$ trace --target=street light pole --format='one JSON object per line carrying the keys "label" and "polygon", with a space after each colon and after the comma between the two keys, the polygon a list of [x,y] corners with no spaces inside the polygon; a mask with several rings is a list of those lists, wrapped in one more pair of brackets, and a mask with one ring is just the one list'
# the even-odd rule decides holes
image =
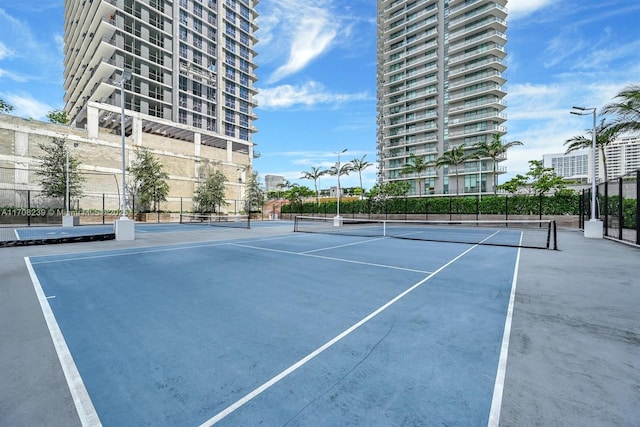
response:
{"label": "street light pole", "polygon": [[592,125],[592,145],[591,149],[592,155],[592,173],[591,179],[592,183],[591,188],[591,213],[589,222],[585,224],[585,237],[601,238],[603,235],[603,227],[602,222],[597,219],[596,211],[597,207],[596,202],[596,145],[597,141],[596,116],[596,108],[592,107],[581,107],[573,106],[573,109],[579,111],[570,111],[571,114],[584,116],[585,115],[592,115],[593,122]]}
{"label": "street light pole", "polygon": [[66,209],[66,216],[70,215],[69,209],[70,199],[70,193],[69,184],[70,180],[69,175],[69,148],[68,148],[65,143],[66,161],[66,195],[65,199]]}
{"label": "street light pole", "polygon": [[340,155],[346,152],[347,150],[346,148],[341,151],[333,154],[337,154],[337,159],[338,159],[336,167],[337,181],[337,214],[334,220],[334,226],[342,226],[342,219],[340,215],[340,203],[341,197],[340,174],[340,170],[341,166],[340,161]]}
{"label": "street light pole", "polygon": [[[64,146],[65,152],[65,173],[66,177],[65,182],[65,215],[62,220],[63,227],[71,227],[75,226],[73,217],[70,214],[70,170],[69,147],[65,142]],[[77,147],[79,143],[74,143],[72,146]]]}
{"label": "street light pole", "polygon": [[125,157],[126,153],[125,148],[125,133],[126,129],[125,120],[125,82],[131,80],[132,76],[131,70],[123,69],[123,70],[120,82],[121,106],[121,145],[122,189],[122,204],[121,208],[122,212],[120,220],[116,220],[115,232],[116,230],[116,240],[135,240],[135,222],[126,216],[126,166]]}

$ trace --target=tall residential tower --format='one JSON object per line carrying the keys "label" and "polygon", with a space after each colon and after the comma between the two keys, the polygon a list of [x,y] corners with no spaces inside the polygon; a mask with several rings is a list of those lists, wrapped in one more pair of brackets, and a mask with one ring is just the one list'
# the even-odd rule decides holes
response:
{"label": "tall residential tower", "polygon": [[254,126],[255,64],[256,0],[65,0],[64,72],[65,110],[74,125],[87,128],[90,134],[95,134],[97,127],[118,130],[120,125],[120,82],[125,69],[131,71],[132,79],[124,83],[125,103],[127,114],[127,135],[145,132],[214,146],[230,151],[253,155],[252,135],[256,130]]}
{"label": "tall residential tower", "polygon": [[[450,149],[463,145],[467,151],[474,145],[505,133],[505,93],[502,86],[505,82],[506,6],[507,0],[378,0],[377,85],[378,98],[377,125],[378,182],[408,181],[412,184],[411,194],[475,193],[493,191],[494,165],[490,158],[471,160],[456,166],[430,167],[420,174],[403,174],[402,170],[413,154],[428,162],[434,161]],[[495,167],[496,173],[504,173],[504,168]]]}

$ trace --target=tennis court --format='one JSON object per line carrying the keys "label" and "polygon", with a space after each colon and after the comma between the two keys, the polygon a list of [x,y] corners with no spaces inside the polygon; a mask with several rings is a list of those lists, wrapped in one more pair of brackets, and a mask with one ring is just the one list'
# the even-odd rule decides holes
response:
{"label": "tennis court", "polygon": [[515,270],[517,249],[402,241],[394,239],[294,234],[285,236],[28,258],[28,265],[51,330],[61,332],[55,340],[82,419],[91,424],[98,419],[105,425],[203,425],[310,424],[322,418],[329,425],[396,425],[431,420],[435,424],[482,425],[488,423]]}
{"label": "tennis court", "polygon": [[[562,251],[425,241],[415,239],[292,232],[294,222],[253,223],[251,230],[195,224],[147,225],[136,228],[136,241],[10,248],[4,265],[0,319],[11,327],[0,330],[2,375],[11,388],[0,388],[0,425],[206,425],[499,425],[554,424],[571,425],[632,425],[638,414],[637,343],[632,332],[639,324],[634,302],[637,252],[626,252],[606,241],[594,243],[612,257],[606,292],[591,279],[590,269],[557,275],[586,260],[583,237],[565,232],[559,240]],[[603,257],[587,260],[596,270]]]}

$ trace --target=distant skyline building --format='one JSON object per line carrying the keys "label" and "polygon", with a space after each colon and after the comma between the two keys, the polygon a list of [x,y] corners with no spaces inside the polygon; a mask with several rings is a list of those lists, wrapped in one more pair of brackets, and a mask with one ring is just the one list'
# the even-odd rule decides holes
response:
{"label": "distant skyline building", "polygon": [[[634,135],[621,135],[605,147],[607,170],[607,178],[605,176],[600,149],[596,150],[596,172],[597,182],[615,179],[630,173],[640,170],[640,136]],[[591,171],[592,165],[591,149],[584,149],[575,151],[567,154],[563,153],[543,154],[543,165],[554,169],[557,175],[570,180],[579,180],[590,183],[593,175]]]}
{"label": "distant skyline building", "polygon": [[64,67],[65,111],[74,126],[87,128],[94,135],[96,127],[118,130],[120,125],[120,83],[124,69],[132,71],[132,79],[124,84],[127,119],[127,135],[145,132],[217,147],[225,150],[252,155],[255,113],[255,62],[256,0],[65,0]]}
{"label": "distant skyline building", "polygon": [[[377,69],[377,138],[378,182],[408,181],[411,185],[410,195],[418,195],[420,180],[423,194],[437,194],[493,192],[494,166],[490,158],[471,160],[457,166],[431,167],[419,175],[401,173],[413,153],[428,162],[434,161],[452,148],[464,145],[469,148],[480,142],[491,140],[492,136],[506,134],[505,93],[502,87],[504,83],[507,18],[506,0],[378,0]],[[497,174],[506,172],[504,167],[495,167]],[[505,160],[504,155],[497,162]]]}
{"label": "distant skyline building", "polygon": [[[605,147],[605,151],[607,166],[608,179],[614,179],[635,171],[640,170],[640,136],[636,135],[624,135],[617,138],[611,143]],[[604,180],[604,170],[598,152],[597,157],[597,164],[598,162],[597,172],[599,180]]]}
{"label": "distant skyline building", "polygon": [[590,182],[591,172],[591,157],[590,150],[585,149],[572,152],[567,154],[563,153],[543,154],[543,166],[546,168],[553,168],[557,175],[568,180],[579,181],[585,183]]}
{"label": "distant skyline building", "polygon": [[265,175],[265,188],[266,192],[275,191],[284,191],[284,188],[282,186],[285,182],[284,176],[276,175]]}

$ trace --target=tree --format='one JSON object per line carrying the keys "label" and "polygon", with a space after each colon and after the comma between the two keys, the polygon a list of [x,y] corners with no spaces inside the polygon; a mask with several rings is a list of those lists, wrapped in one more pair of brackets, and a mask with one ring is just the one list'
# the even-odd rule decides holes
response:
{"label": "tree", "polygon": [[364,191],[362,180],[362,172],[367,168],[373,165],[367,161],[365,161],[366,154],[359,159],[355,158],[352,160],[350,162],[352,166],[352,170],[358,172],[361,192],[363,195]]}
{"label": "tree", "polygon": [[230,203],[226,203],[225,192],[227,180],[226,176],[221,171],[216,171],[209,175],[203,183],[198,186],[196,193],[193,199],[196,210],[200,213],[212,213],[217,212],[216,207],[226,206]]}
{"label": "tree", "polygon": [[149,211],[151,207],[153,211],[159,210],[159,202],[167,200],[167,196],[169,192],[169,186],[167,182],[169,175],[163,171],[163,166],[157,158],[152,153],[145,149],[140,149],[136,151],[136,158],[130,167],[126,168],[130,172],[131,184],[131,194],[135,194],[135,199],[140,211]]}
{"label": "tree", "polygon": [[459,175],[458,166],[468,160],[473,158],[477,158],[477,153],[473,152],[465,152],[465,144],[452,148],[448,151],[444,152],[442,156],[436,159],[435,163],[436,167],[439,167],[447,165],[449,166],[453,166],[455,170],[456,184],[456,196],[460,195],[459,194],[458,175]]}
{"label": "tree", "polygon": [[82,186],[85,180],[78,171],[80,163],[78,159],[69,152],[69,147],[64,138],[53,138],[52,143],[42,143],[38,144],[39,148],[44,151],[44,155],[37,157],[41,162],[40,170],[36,171],[36,175],[40,176],[40,182],[45,196],[55,198],[63,198],[65,209],[71,209],[70,200],[67,200],[67,156],[68,154],[69,188],[69,198],[82,196]]}
{"label": "tree", "polygon": [[318,167],[311,167],[310,171],[305,171],[301,172],[302,174],[301,179],[306,179],[313,180],[315,189],[316,197],[316,203],[319,204],[319,191],[318,186],[320,178],[329,172],[326,170],[322,170]]}
{"label": "tree", "polygon": [[[606,123],[604,118],[602,119],[599,125],[596,126],[596,149],[599,151],[602,161],[605,180],[609,179],[606,158],[606,147],[614,141],[620,132],[620,127],[614,123]],[[565,141],[564,145],[568,145],[565,154],[578,150],[592,147],[593,143],[592,139],[593,129],[587,131],[590,136],[588,138],[584,136],[575,136]]]}
{"label": "tree", "polygon": [[[347,175],[353,170],[353,165],[349,162],[341,163],[338,171],[338,164],[331,167],[327,172],[328,174],[333,176],[337,176],[338,182],[339,192],[343,191],[340,185],[340,176]],[[338,194],[338,197],[341,197],[341,194]]]}
{"label": "tree", "polygon": [[14,108],[13,106],[7,103],[7,102],[0,98],[0,113],[7,113],[11,112]]}
{"label": "tree", "polygon": [[618,93],[614,99],[619,100],[606,105],[603,109],[603,114],[612,114],[616,116],[613,125],[619,132],[629,131],[634,132],[640,131],[640,85],[637,84],[628,86]]}
{"label": "tree", "polygon": [[61,124],[65,125],[69,123],[69,119],[66,113],[62,110],[51,110],[46,116],[51,123]]}
{"label": "tree", "polygon": [[523,145],[523,143],[519,141],[512,141],[504,144],[501,139],[501,134],[498,133],[493,135],[490,141],[484,141],[476,143],[473,147],[475,148],[479,159],[486,158],[491,158],[493,169],[493,183],[494,195],[497,194],[497,159],[506,154],[507,150],[512,147],[518,145]]}
{"label": "tree", "polygon": [[314,194],[313,190],[305,186],[301,186],[298,184],[293,184],[285,191],[284,196],[290,203],[293,207],[296,203],[301,205],[305,198],[313,196]]}
{"label": "tree", "polygon": [[565,187],[564,181],[562,177],[557,175],[553,168],[545,168],[542,161],[534,160],[529,161],[530,168],[528,172],[524,175],[519,174],[515,177],[501,185],[499,187],[510,193],[514,193],[523,188],[530,193],[537,196],[541,196],[553,190],[562,191]]}
{"label": "tree", "polygon": [[390,197],[401,197],[405,196],[408,192],[410,188],[410,184],[406,181],[393,181],[383,184],[379,183],[375,184],[373,188],[368,192],[368,197],[377,200],[384,200]]}
{"label": "tree", "polygon": [[430,162],[426,162],[424,157],[419,157],[412,153],[410,155],[409,162],[405,165],[401,171],[402,174],[415,174],[417,178],[419,196],[422,197],[422,183],[423,181],[420,175],[433,164]]}
{"label": "tree", "polygon": [[253,211],[260,211],[264,202],[264,190],[259,180],[259,176],[258,172],[252,172],[246,184],[246,193],[244,210],[250,214]]}

